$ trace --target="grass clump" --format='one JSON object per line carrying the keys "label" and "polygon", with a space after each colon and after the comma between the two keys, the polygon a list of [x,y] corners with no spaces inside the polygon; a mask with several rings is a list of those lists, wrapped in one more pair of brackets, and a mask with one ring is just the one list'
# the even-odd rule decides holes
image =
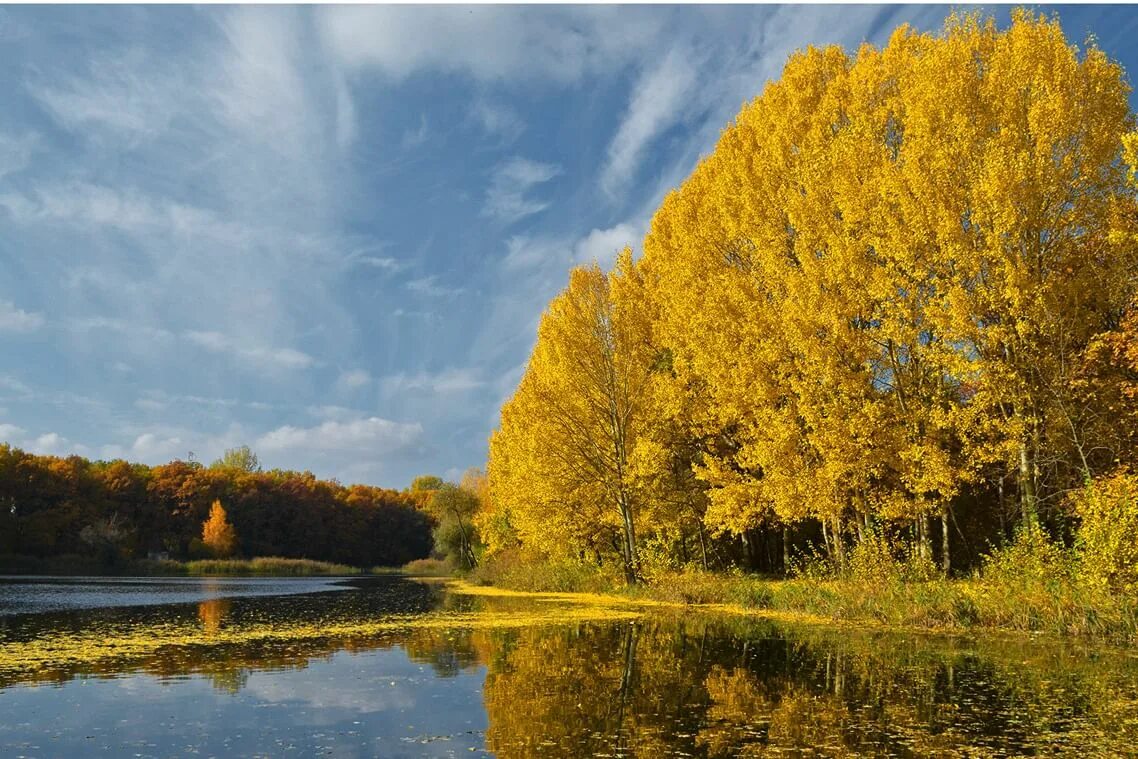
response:
{"label": "grass clump", "polygon": [[736,571],[717,573],[693,567],[687,567],[676,571],[658,572],[645,583],[625,590],[627,595],[640,596],[665,602],[691,604],[725,604],[742,606],[748,608],[766,608],[770,604],[772,581]]}
{"label": "grass clump", "polygon": [[620,587],[621,582],[615,573],[616,568],[599,567],[595,564],[569,559],[555,559],[526,552],[520,549],[505,549],[485,558],[471,573],[469,579],[476,584],[491,585],[512,590],[535,592],[608,592]]}
{"label": "grass clump", "polygon": [[402,567],[402,573],[410,575],[421,576],[452,576],[455,572],[455,567],[449,559],[427,558],[414,560],[406,564]]}

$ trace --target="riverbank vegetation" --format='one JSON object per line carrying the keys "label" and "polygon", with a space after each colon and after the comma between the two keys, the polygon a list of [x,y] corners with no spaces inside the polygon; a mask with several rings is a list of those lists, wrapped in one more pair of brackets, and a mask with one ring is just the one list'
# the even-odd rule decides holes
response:
{"label": "riverbank vegetation", "polygon": [[160,573],[163,559],[171,559],[176,567],[188,560],[236,557],[277,557],[235,564],[242,572],[260,573],[271,565],[290,575],[299,564],[285,566],[280,560],[306,560],[358,567],[394,566],[427,556],[431,549],[432,518],[420,508],[421,496],[364,485],[345,486],[304,472],[261,471],[253,453],[239,448],[209,467],[193,461],[175,461],[155,467],[121,461],[90,461],[80,457],[37,456],[0,443],[0,567],[5,571],[74,570],[84,573]]}
{"label": "riverbank vegetation", "polygon": [[[1135,633],[1138,527],[1138,288],[1138,142],[1124,72],[1091,43],[1081,50],[1067,41],[1057,21],[1018,10],[1006,30],[977,15],[950,17],[940,35],[900,28],[883,49],[810,49],[792,56],[783,73],[724,130],[715,149],[656,211],[638,259],[626,248],[610,271],[578,267],[544,314],[531,358],[490,442],[488,486],[471,518],[475,578],[512,587],[591,590],[648,584],[651,592],[701,598],[741,595],[749,604],[906,625]],[[784,583],[731,578],[732,572],[790,576]]]}
{"label": "riverbank vegetation", "polygon": [[[67,576],[103,576],[108,575],[128,577],[199,576],[339,576],[360,574],[366,571],[349,565],[303,559],[275,557],[260,557],[249,559],[203,559],[182,561],[170,559],[123,559],[109,565],[99,556],[72,554],[50,557],[0,556],[0,574]],[[382,572],[384,568],[378,567],[373,572]]]}

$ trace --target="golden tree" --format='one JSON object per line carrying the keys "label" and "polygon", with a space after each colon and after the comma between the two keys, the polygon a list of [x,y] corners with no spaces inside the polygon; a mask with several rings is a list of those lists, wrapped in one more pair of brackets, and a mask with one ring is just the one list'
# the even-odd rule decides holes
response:
{"label": "golden tree", "polygon": [[519,387],[503,408],[500,427],[492,436],[488,469],[491,495],[495,510],[507,513],[524,544],[552,554],[602,552],[617,544],[625,576],[632,583],[638,575],[637,536],[640,516],[630,477],[629,458],[636,440],[652,360],[638,325],[615,301],[613,294],[622,279],[632,276],[631,252],[623,252],[612,275],[606,275],[595,265],[572,270],[567,289],[552,302],[540,323],[537,342]]}
{"label": "golden tree", "polygon": [[208,518],[203,522],[202,531],[202,541],[205,547],[217,557],[227,557],[232,555],[236,549],[237,543],[237,536],[234,528],[227,518],[227,513],[218,499],[212,502]]}
{"label": "golden tree", "polygon": [[947,506],[964,484],[980,477],[988,466],[1016,472],[1023,517],[1034,522],[1043,484],[1059,493],[1071,457],[1071,372],[1091,339],[1115,322],[1133,294],[1135,203],[1122,155],[1123,138],[1133,127],[1121,70],[1094,47],[1081,54],[1066,42],[1058,23],[1018,11],[1005,32],[975,17],[951,18],[940,37],[900,28],[883,50],[866,45],[853,57],[834,47],[796,54],[782,73],[724,132],[715,150],[657,212],[645,245],[644,271],[660,301],[655,337],[671,350],[677,380],[700,395],[694,422],[712,442],[695,471],[710,487],[707,520],[719,529],[741,532],[773,519],[819,518],[837,555],[851,521],[860,530],[876,518],[912,521],[922,547],[930,542],[926,516],[939,514],[947,557]]}

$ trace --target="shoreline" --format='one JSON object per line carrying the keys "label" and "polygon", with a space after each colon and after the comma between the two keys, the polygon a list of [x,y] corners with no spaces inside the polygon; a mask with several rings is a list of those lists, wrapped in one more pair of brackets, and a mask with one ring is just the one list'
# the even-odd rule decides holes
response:
{"label": "shoreline", "polygon": [[[644,584],[627,588],[591,592],[517,590],[498,586],[477,584],[461,577],[442,578],[449,590],[461,595],[508,598],[525,598],[586,605],[601,605],[650,609],[685,609],[708,613],[768,619],[777,622],[843,629],[855,629],[894,633],[1016,640],[1044,640],[1112,647],[1129,645],[1136,637],[1135,620],[1124,608],[1112,627],[1106,621],[1102,630],[1060,630],[1041,626],[1034,628],[1009,624],[990,624],[977,619],[970,623],[933,621],[934,603],[894,604],[894,613],[915,618],[927,613],[926,622],[901,622],[867,614],[852,614],[853,604],[873,594],[865,583],[837,580],[785,580],[750,578],[716,578],[717,590],[727,596],[738,582],[768,590],[765,606],[722,600],[679,600],[663,597],[675,590]],[[985,595],[990,591],[974,580],[933,580],[927,583],[883,583],[887,592],[900,590],[909,594],[910,601],[926,590],[936,594],[956,594],[962,597]],[[810,608],[812,599],[803,591],[829,595],[828,599],[838,599],[840,614],[829,614]],[[796,595],[807,596],[805,601],[796,605],[791,602]],[[1094,617],[1095,607],[1088,607],[1087,614]]]}

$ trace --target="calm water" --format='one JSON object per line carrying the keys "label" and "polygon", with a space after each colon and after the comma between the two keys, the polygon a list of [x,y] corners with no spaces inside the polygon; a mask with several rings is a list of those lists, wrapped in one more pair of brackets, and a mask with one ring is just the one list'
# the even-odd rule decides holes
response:
{"label": "calm water", "polygon": [[1029,754],[1105,756],[1138,755],[1138,662],[1128,652],[1013,638],[970,640],[779,625],[758,619],[677,611],[570,605],[562,602],[457,596],[432,585],[396,578],[375,578],[342,584],[325,580],[0,580],[0,756],[469,756],[664,756],[751,757],[775,755],[1007,756]]}

